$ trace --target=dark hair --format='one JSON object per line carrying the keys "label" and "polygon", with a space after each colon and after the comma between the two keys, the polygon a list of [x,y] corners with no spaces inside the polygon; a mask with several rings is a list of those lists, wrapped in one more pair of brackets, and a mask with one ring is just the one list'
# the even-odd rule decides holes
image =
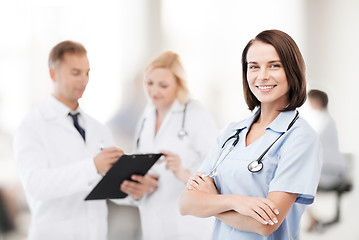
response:
{"label": "dark hair", "polygon": [[308,97],[310,98],[314,98],[319,100],[323,108],[327,108],[328,102],[328,97],[326,93],[322,91],[314,89],[308,92]]}
{"label": "dark hair", "polygon": [[260,102],[251,91],[248,84],[247,77],[248,64],[247,59],[247,53],[252,44],[256,41],[260,41],[272,45],[275,49],[280,58],[280,60],[284,68],[289,88],[288,94],[289,104],[283,109],[280,111],[288,111],[296,109],[298,107],[302,106],[306,99],[306,89],[305,66],[304,60],[298,47],[294,40],[287,34],[279,30],[267,30],[258,34],[254,39],[250,40],[243,50],[242,57],[242,64],[243,84],[244,96],[249,109],[252,110],[256,107],[260,106]]}
{"label": "dark hair", "polygon": [[87,54],[87,52],[85,48],[82,44],[76,42],[70,41],[67,40],[59,43],[53,47],[49,55],[48,64],[49,68],[54,68],[56,64],[60,61],[60,63],[63,59],[63,56],[67,53],[82,55]]}

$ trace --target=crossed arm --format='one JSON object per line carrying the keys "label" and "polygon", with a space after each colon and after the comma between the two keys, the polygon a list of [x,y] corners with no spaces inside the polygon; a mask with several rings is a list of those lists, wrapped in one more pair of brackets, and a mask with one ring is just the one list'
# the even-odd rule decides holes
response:
{"label": "crossed arm", "polygon": [[241,231],[254,232],[266,236],[271,234],[280,226],[297,197],[297,194],[282,192],[270,192],[266,198],[262,198],[234,195],[223,195],[219,194],[215,186],[213,179],[202,175],[202,173],[198,173],[189,181],[188,186],[181,196],[180,201],[180,210],[182,215],[193,215],[199,217],[207,217],[214,216],[223,222]]}

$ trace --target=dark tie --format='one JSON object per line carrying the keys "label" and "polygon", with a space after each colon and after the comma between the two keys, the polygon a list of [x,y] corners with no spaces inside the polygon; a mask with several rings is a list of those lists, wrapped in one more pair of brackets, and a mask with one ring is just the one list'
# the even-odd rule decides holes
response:
{"label": "dark tie", "polygon": [[69,113],[68,115],[72,117],[74,126],[81,135],[85,142],[85,130],[79,125],[78,120],[78,116],[80,113],[73,114]]}

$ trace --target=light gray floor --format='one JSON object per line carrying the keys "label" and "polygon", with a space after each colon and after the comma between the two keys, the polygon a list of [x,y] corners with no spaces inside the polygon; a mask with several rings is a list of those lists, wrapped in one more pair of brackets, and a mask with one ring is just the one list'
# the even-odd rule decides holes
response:
{"label": "light gray floor", "polygon": [[[342,198],[341,211],[342,209],[341,219],[339,223],[335,225],[331,226],[326,229],[322,233],[316,232],[312,233],[308,233],[305,231],[308,221],[308,219],[306,215],[303,216],[302,221],[302,239],[307,240],[336,240],[340,239],[345,240],[359,240],[359,229],[358,218],[359,212],[358,197],[358,193],[355,188],[352,192],[345,194]],[[330,219],[334,214],[334,203],[335,196],[332,194],[320,194],[317,198],[318,200],[315,207],[315,211],[316,215],[321,217],[321,219]]]}
{"label": "light gray floor", "polygon": [[141,227],[139,213],[137,207],[127,206],[121,206],[114,203],[108,200],[109,213],[108,218],[109,219],[108,240],[141,240]]}
{"label": "light gray floor", "polygon": [[[308,219],[306,215],[303,216],[302,221],[302,233],[301,240],[359,240],[359,225],[357,219],[359,215],[359,206],[357,203],[359,199],[359,192],[355,187],[352,192],[345,194],[342,199],[342,218],[339,223],[325,230],[321,233],[307,233],[305,230],[308,223]],[[119,206],[109,202],[109,240],[140,240],[140,229],[138,211],[136,208],[127,206]],[[329,219],[334,215],[335,205],[335,196],[332,194],[318,194],[316,204],[313,208],[313,212],[322,219]],[[0,240],[22,240],[26,238],[27,229],[30,217],[27,212],[23,212],[17,219],[18,230],[5,236],[0,236]]]}

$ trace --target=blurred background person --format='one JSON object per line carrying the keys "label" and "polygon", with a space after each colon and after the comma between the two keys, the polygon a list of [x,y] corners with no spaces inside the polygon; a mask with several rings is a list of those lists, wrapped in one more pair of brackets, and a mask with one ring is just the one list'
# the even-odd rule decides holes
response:
{"label": "blurred background person", "polygon": [[[308,92],[308,96],[309,104],[311,108],[308,112],[308,116],[306,118],[311,125],[317,132],[319,135],[322,147],[323,159],[323,164],[318,188],[326,190],[334,189],[344,182],[347,178],[347,171],[346,160],[343,154],[340,152],[339,147],[338,134],[336,125],[328,110],[328,96],[324,91],[313,89]],[[313,229],[318,222],[311,209],[307,210],[310,218],[308,229],[308,231],[314,230]]]}
{"label": "blurred background person", "polygon": [[82,97],[88,83],[90,68],[86,50],[81,44],[70,41],[63,41],[53,47],[50,53],[48,63],[50,76],[53,83],[53,93],[31,113],[24,120],[15,136],[14,143],[15,158],[17,162],[21,181],[24,187],[32,215],[32,219],[28,240],[62,239],[97,240],[105,240],[107,235],[107,210],[106,201],[84,201],[85,197],[118,158],[123,155],[123,151],[113,146],[114,142],[111,134],[107,128],[85,113],[79,106],[78,100]]}
{"label": "blurred background person", "polygon": [[323,151],[323,164],[319,186],[320,188],[329,189],[337,187],[341,183],[346,180],[347,169],[346,168],[346,162],[343,154],[340,152],[339,147],[338,134],[336,125],[328,110],[328,97],[326,93],[322,91],[318,90],[310,90],[308,93],[308,98],[311,108],[310,114],[311,115],[307,116],[308,121],[312,126],[318,133],[320,137],[321,142]]}
{"label": "blurred background person", "polygon": [[[21,210],[21,198],[18,194],[23,190],[16,185],[12,184],[2,184],[0,180],[0,240],[7,239],[15,232],[20,230],[17,225],[17,219]],[[1,164],[11,157],[11,145],[12,139],[0,126],[0,154],[1,152],[0,161],[0,168],[2,171],[6,171],[6,165]],[[0,177],[6,175],[5,173],[0,173]],[[1,105],[1,98],[0,100],[0,107]]]}
{"label": "blurred background person", "polygon": [[2,235],[7,233],[13,231],[15,227],[15,215],[17,210],[16,199],[12,199],[13,195],[5,190],[0,188],[0,239],[2,239]]}
{"label": "blurred background person", "polygon": [[217,133],[216,125],[210,114],[205,110],[199,102],[189,98],[189,91],[187,87],[185,72],[178,54],[167,50],[149,63],[145,70],[145,88],[150,101],[138,123],[136,146],[136,153],[162,152],[165,156],[157,163],[153,167],[145,177],[135,176],[131,178],[138,182],[126,181],[121,185],[121,190],[129,194],[134,198],[139,200],[139,206],[141,219],[143,240],[165,240],[169,239],[178,240],[188,240],[209,239],[214,219],[200,219],[190,216],[183,217],[179,214],[178,203],[179,196],[183,190],[188,179],[198,169],[205,157],[210,146],[214,143]]}

